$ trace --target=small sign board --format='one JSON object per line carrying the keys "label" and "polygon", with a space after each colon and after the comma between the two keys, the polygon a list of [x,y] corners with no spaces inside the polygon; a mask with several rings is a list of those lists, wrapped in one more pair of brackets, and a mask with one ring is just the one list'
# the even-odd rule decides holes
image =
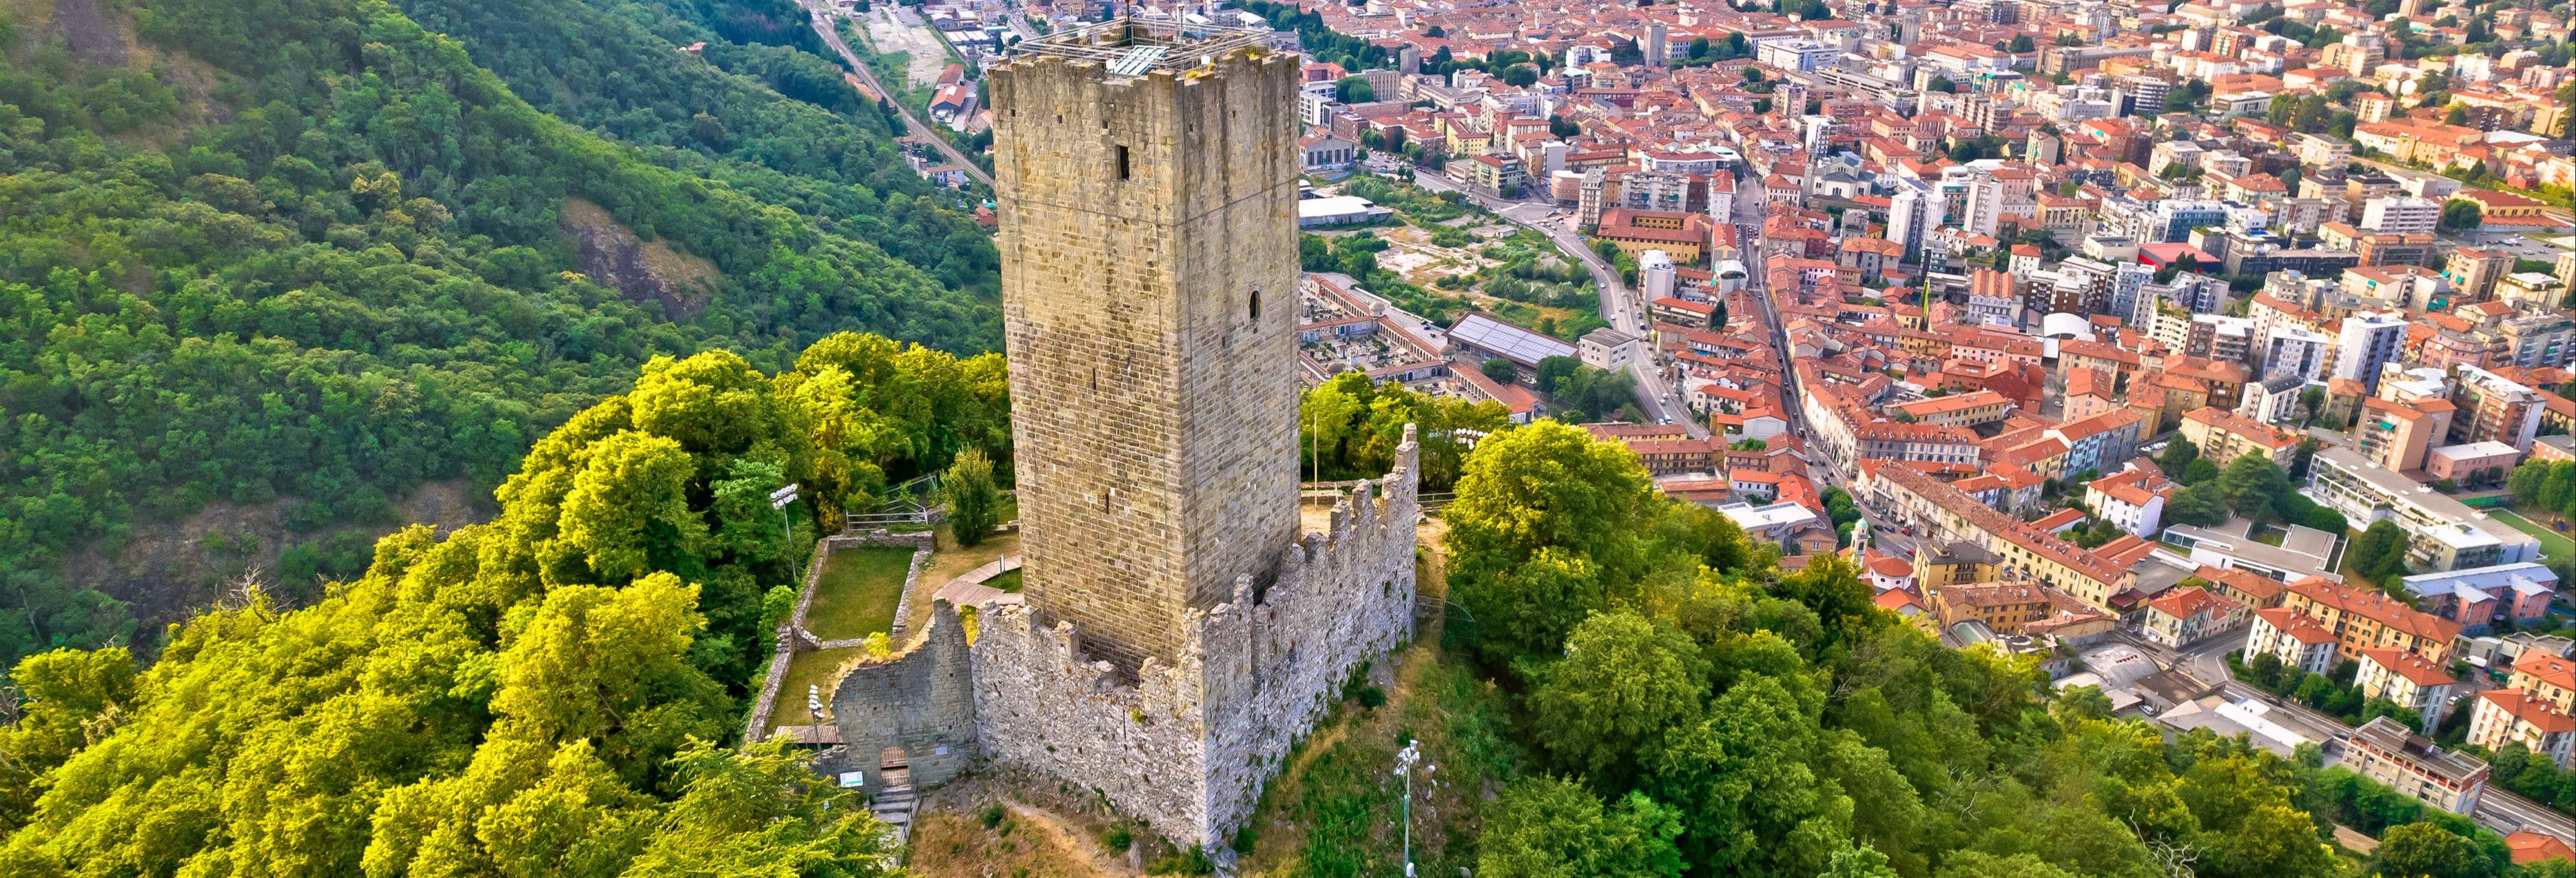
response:
{"label": "small sign board", "polygon": [[864,785],[864,773],[860,771],[848,771],[839,773],[838,778],[839,785],[844,788],[857,788]]}

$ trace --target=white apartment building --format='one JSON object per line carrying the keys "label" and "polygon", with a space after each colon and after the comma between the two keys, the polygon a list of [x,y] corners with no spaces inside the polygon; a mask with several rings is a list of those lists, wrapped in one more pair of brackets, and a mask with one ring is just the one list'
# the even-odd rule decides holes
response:
{"label": "white apartment building", "polygon": [[2361,381],[2375,391],[2383,365],[2395,360],[2405,339],[2408,322],[2402,312],[2357,313],[2343,319],[2336,333],[2336,349],[2331,370],[2331,377]]}
{"label": "white apartment building", "polygon": [[2442,210],[2441,203],[2428,198],[2406,197],[2384,197],[2369,200],[2364,206],[2361,227],[2366,230],[2394,234],[2433,234],[2438,226]]}

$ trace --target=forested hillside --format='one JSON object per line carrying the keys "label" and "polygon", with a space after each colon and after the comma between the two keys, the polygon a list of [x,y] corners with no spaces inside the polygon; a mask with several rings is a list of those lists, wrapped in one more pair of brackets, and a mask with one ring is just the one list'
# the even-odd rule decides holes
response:
{"label": "forested hillside", "polygon": [[0,875],[871,875],[880,870],[878,833],[863,812],[778,749],[733,750],[749,682],[793,590],[765,602],[757,584],[778,580],[814,538],[810,518],[791,542],[766,496],[789,481],[825,497],[874,480],[881,469],[1007,445],[1004,372],[998,354],[967,359],[844,333],[807,348],[789,372],[770,377],[725,351],[649,361],[630,392],[598,402],[540,441],[499,491],[501,515],[441,539],[416,526],[380,540],[370,569],[310,606],[283,612],[263,594],[245,591],[191,622],[147,671],[124,648],[40,653],[13,670],[28,700],[0,736]]}
{"label": "forested hillside", "polygon": [[[803,547],[778,532],[765,492],[789,480],[826,493],[973,448],[1007,447],[1003,365],[847,334],[822,340],[774,377],[725,352],[651,361],[629,391],[586,409],[542,440],[500,490],[500,516],[441,539],[416,526],[381,540],[368,571],[298,610],[247,592],[192,621],[148,669],[124,649],[47,651],[15,666],[27,698],[0,740],[0,875],[873,875],[885,870],[875,827],[852,802],[777,748],[732,748],[758,634],[777,618],[752,591]],[[2567,863],[2514,867],[2500,838],[2336,767],[2306,745],[2291,759],[2201,731],[2168,743],[2151,722],[2111,718],[2098,690],[2049,695],[2033,658],[1947,648],[1874,606],[1856,567],[1826,556],[1791,574],[1720,514],[1658,495],[1633,453],[1550,420],[1496,431],[1464,457],[1443,543],[1453,601],[1447,654],[1480,694],[1509,706],[1440,717],[1445,811],[1422,811],[1421,860],[1439,875],[1822,878],[2566,878]],[[1351,876],[1393,871],[1393,742],[1350,764],[1354,741],[1325,733],[1309,744],[1287,838],[1237,834],[1237,847],[1294,852],[1273,874]],[[2367,860],[2339,855],[2327,840],[2336,821],[2385,839]],[[1325,790],[1334,765],[1349,796]]]}
{"label": "forested hillside", "polygon": [[[892,145],[884,111],[845,83],[839,62],[827,58],[803,11],[790,0],[396,0],[422,26],[458,39],[477,63],[493,71],[539,110],[637,146],[654,162],[706,175],[806,215],[827,231],[875,244],[923,269],[951,288],[998,296],[998,254],[989,236],[972,225],[971,215],[908,168]],[[703,63],[673,63],[677,47],[701,42]]]}
{"label": "forested hillside", "polygon": [[[129,638],[141,647],[212,593],[192,582],[129,604],[136,582],[169,587],[149,571],[121,582],[67,581],[58,571],[67,552],[111,556],[135,528],[190,513],[210,501],[273,506],[291,531],[394,524],[393,498],[428,479],[496,485],[535,438],[597,399],[623,391],[650,355],[725,348],[772,370],[826,332],[856,328],[963,352],[998,347],[997,311],[990,299],[990,245],[900,167],[874,109],[827,97],[818,70],[790,50],[717,42],[696,62],[628,19],[578,6],[510,6],[492,26],[543,34],[518,54],[583,65],[530,73],[547,103],[628,143],[615,143],[532,108],[459,46],[376,0],[10,0],[0,11],[0,313],[0,594],[0,656]],[[353,576],[365,555],[347,552],[328,572]],[[310,576],[284,593],[310,598]],[[785,99],[771,84],[823,103]]]}

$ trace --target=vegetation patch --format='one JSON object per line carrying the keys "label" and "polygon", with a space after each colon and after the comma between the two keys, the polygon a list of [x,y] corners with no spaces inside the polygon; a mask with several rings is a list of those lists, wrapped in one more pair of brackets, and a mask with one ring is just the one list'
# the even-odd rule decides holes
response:
{"label": "vegetation patch", "polygon": [[817,583],[805,626],[819,640],[834,640],[857,638],[890,631],[914,550],[883,547],[859,547],[838,549],[827,556],[826,568]]}

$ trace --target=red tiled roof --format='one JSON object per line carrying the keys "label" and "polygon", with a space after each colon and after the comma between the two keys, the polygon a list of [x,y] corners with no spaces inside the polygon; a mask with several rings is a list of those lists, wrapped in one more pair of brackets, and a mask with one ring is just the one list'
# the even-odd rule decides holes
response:
{"label": "red tiled roof", "polygon": [[2178,618],[2190,618],[2206,613],[2224,613],[2236,606],[2233,602],[2197,587],[2171,589],[2147,604],[2150,610]]}
{"label": "red tiled roof", "polygon": [[2415,610],[2389,597],[2365,593],[2329,582],[2318,576],[2287,585],[2288,590],[2316,603],[2378,622],[2383,625],[2421,639],[2447,645],[2458,637],[2461,626],[2457,623]]}
{"label": "red tiled roof", "polygon": [[2378,664],[2396,674],[2406,678],[2420,687],[2448,685],[2459,682],[2442,670],[2413,653],[2395,649],[2371,649],[2359,651],[2364,660]]}
{"label": "red tiled roof", "polygon": [[2576,732],[2576,719],[2557,711],[2546,701],[2515,689],[2496,689],[2480,692],[2480,698],[2492,703],[2505,712],[2545,733]]}
{"label": "red tiled roof", "polygon": [[2525,649],[2516,659],[2512,667],[2513,673],[2529,675],[2544,683],[2566,689],[2576,690],[2576,662],[2541,650]]}
{"label": "red tiled roof", "polygon": [[2267,624],[2295,640],[2308,644],[2334,643],[2337,638],[2320,623],[2287,607],[2276,607],[2257,611],[2256,616]]}

